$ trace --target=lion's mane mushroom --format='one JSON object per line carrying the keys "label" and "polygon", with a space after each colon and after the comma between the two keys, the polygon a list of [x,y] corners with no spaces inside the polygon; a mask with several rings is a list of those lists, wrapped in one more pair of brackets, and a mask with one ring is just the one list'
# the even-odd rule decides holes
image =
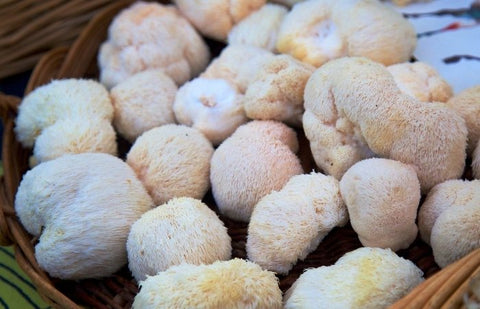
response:
{"label": "lion's mane mushroom", "polygon": [[262,269],[254,263],[236,258],[228,261],[219,261],[209,265],[198,265],[184,264],[172,267],[158,275],[149,277],[140,283],[141,290],[134,298],[133,309],[174,308],[223,308],[240,309],[247,308],[270,309],[282,309],[282,293],[278,285],[278,280],[274,273]]}
{"label": "lion's mane mushroom", "polygon": [[38,165],[24,175],[15,198],[15,210],[22,224],[29,233],[40,238],[35,247],[35,256],[41,268],[48,272],[51,276],[63,279],[79,279],[109,276],[122,267],[127,261],[127,252],[125,246],[131,225],[145,212],[153,208],[153,202],[143,186],[129,166],[119,159],[108,154],[92,153],[67,155]]}
{"label": "lion's mane mushroom", "polygon": [[186,0],[174,0],[179,9],[186,17],[204,36],[220,41],[226,41],[228,34],[232,28],[234,26],[253,12],[261,8],[266,2],[266,0],[212,0],[208,1]]}
{"label": "lion's mane mushroom", "polygon": [[108,38],[100,47],[98,58],[100,69],[100,79],[103,84],[110,88],[134,74],[149,69],[161,69],[179,85],[202,72],[207,65],[210,57],[209,49],[203,40],[188,21],[181,16],[177,8],[171,5],[163,5],[158,3],[138,1],[118,14],[111,23],[108,32]]}
{"label": "lion's mane mushroom", "polygon": [[39,87],[27,95],[20,104],[16,121],[15,131],[17,138],[24,147],[33,147],[33,160],[38,163],[58,157],[64,154],[71,154],[89,152],[102,152],[114,155],[117,153],[116,135],[111,124],[113,117],[113,107],[108,92],[103,85],[93,80],[79,79],[66,79],[62,80],[54,80],[48,84]]}
{"label": "lion's mane mushroom", "polygon": [[423,272],[412,262],[397,255],[389,249],[363,247],[347,253],[343,256],[332,266],[309,269],[303,273],[286,293],[284,297],[284,309],[302,308],[386,308],[407,294],[415,287],[423,281]]}
{"label": "lion's mane mushroom", "polygon": [[307,83],[304,94],[305,98],[305,112],[303,116],[303,126],[311,147],[315,161],[321,168],[338,179],[342,177],[346,170],[359,160],[376,155],[405,163],[414,165],[424,194],[436,184],[452,178],[458,178],[462,175],[465,163],[465,153],[467,132],[465,121],[453,110],[441,103],[422,103],[400,91],[391,75],[384,66],[364,58],[351,57],[333,60],[315,71]]}
{"label": "lion's mane mushroom", "polygon": [[111,89],[110,93],[114,109],[114,116],[113,123],[118,132],[131,143],[144,132],[155,127],[176,122],[173,110],[173,105],[177,91],[177,87],[173,80],[161,70],[148,70],[133,75]]}
{"label": "lion's mane mushroom", "polygon": [[350,221],[362,244],[367,247],[374,247],[389,248],[395,251],[406,248],[415,240],[418,231],[415,221],[421,195],[419,182],[414,167],[394,160],[375,158],[360,161],[353,165],[343,176],[340,182],[340,190],[348,210]]}
{"label": "lion's mane mushroom", "polygon": [[211,209],[199,200],[183,197],[172,199],[167,203],[145,213],[134,223],[128,236],[127,245],[129,268],[137,281],[145,280],[147,276],[152,276],[173,266],[184,263],[195,264],[212,263],[218,260],[228,260],[231,256],[231,240],[223,223]]}
{"label": "lion's mane mushroom", "polygon": [[387,67],[387,70],[392,74],[397,85],[403,92],[423,102],[447,102],[452,97],[453,93],[451,86],[448,83],[433,67],[425,63],[417,61],[412,63],[408,62],[395,64]]}
{"label": "lion's mane mushroom", "polygon": [[162,204],[174,197],[186,196],[201,199],[210,187],[209,175],[210,171],[210,160],[214,150],[212,145],[205,136],[195,129],[181,125],[170,124],[154,128],[142,134],[132,146],[127,155],[127,162],[134,170],[147,189],[156,204]]}
{"label": "lion's mane mushroom", "polygon": [[245,94],[248,87],[255,77],[260,66],[274,56],[274,54],[264,49],[258,47],[247,45],[227,45],[227,47],[223,49],[220,55],[212,61],[201,75],[202,78],[220,79],[224,79],[236,86],[241,94]]}
{"label": "lion's mane mushroom", "polygon": [[280,27],[276,48],[282,53],[287,53],[302,61],[318,67],[330,60],[346,56],[362,56],[387,65],[409,61],[416,45],[416,33],[414,28],[400,13],[376,0],[363,0],[359,1],[343,0],[310,0],[294,5],[292,9],[285,17]]}
{"label": "lion's mane mushroom", "polygon": [[243,95],[239,93],[235,86],[224,79],[216,79],[196,78],[182,86],[177,93],[175,98],[173,107],[177,121],[182,124],[193,127],[201,132],[215,145],[219,144],[234,132],[236,128],[247,121],[243,106]]}
{"label": "lion's mane mushroom", "polygon": [[249,223],[246,247],[248,258],[266,269],[279,273],[286,274],[298,260],[302,260],[317,247],[322,240],[334,227],[346,225],[348,218],[347,210],[340,194],[339,182],[331,176],[326,176],[319,173],[312,173],[308,175],[293,176],[280,191],[275,191],[263,197],[255,206]]}
{"label": "lion's mane mushroom", "polygon": [[220,212],[231,219],[248,222],[254,207],[261,198],[274,190],[280,190],[292,176],[302,174],[303,170],[299,160],[294,152],[299,147],[296,138],[296,134],[292,129],[281,123],[272,121],[253,121],[239,127],[236,132],[222,143],[215,151],[212,157],[210,177],[213,195]]}
{"label": "lion's mane mushroom", "polygon": [[468,138],[467,153],[470,154],[473,152],[477,144],[480,140],[480,85],[466,89],[457,94],[450,99],[446,104],[453,109],[461,115],[465,120],[467,126],[468,132]]}
{"label": "lion's mane mushroom", "polygon": [[479,226],[480,218],[480,180],[467,181],[463,180],[450,180],[439,184],[432,188],[420,208],[419,215],[419,228],[422,239],[432,247],[434,258],[438,265],[442,268],[456,261],[475,249],[480,247],[480,230]]}
{"label": "lion's mane mushroom", "polygon": [[262,120],[273,120],[282,121],[293,126],[301,126],[301,121],[304,110],[303,105],[304,88],[309,78],[314,71],[314,67],[299,61],[288,55],[278,55],[266,61],[262,67],[260,67],[255,77],[247,89],[244,99],[244,109],[248,118]]}
{"label": "lion's mane mushroom", "polygon": [[181,124],[194,127],[204,134],[214,145],[218,145],[235,131],[235,129],[248,120],[245,114],[243,100],[246,89],[253,79],[259,67],[264,62],[273,57],[272,53],[257,47],[242,45],[226,46],[218,58],[214,59],[201,76],[185,84],[178,90],[173,107],[177,121]]}
{"label": "lion's mane mushroom", "polygon": [[266,4],[257,11],[255,11],[232,28],[228,35],[228,44],[236,44],[251,45],[266,49],[272,52],[276,50],[275,46],[277,38],[278,30],[282,21],[288,10],[284,6],[273,4]]}

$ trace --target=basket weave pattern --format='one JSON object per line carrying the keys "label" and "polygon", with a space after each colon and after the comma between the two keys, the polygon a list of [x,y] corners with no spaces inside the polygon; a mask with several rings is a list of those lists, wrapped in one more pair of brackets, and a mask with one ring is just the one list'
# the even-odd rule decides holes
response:
{"label": "basket weave pattern", "polygon": [[[23,148],[16,140],[13,130],[17,109],[21,99],[0,94],[0,114],[4,125],[3,148],[2,158],[4,166],[4,175],[0,183],[0,245],[14,243],[16,258],[20,266],[32,280],[42,298],[54,307],[63,308],[80,308],[84,306],[99,308],[129,308],[139,288],[126,267],[111,277],[100,280],[65,281],[49,277],[39,266],[35,259],[34,252],[35,240],[25,231],[15,215],[14,204],[15,193],[23,174],[28,170],[28,161],[31,151]],[[424,271],[427,280],[392,307],[397,308],[460,308],[470,279],[480,272],[480,250],[476,250],[466,257],[442,270],[435,264],[430,247],[418,238],[409,248],[398,252],[399,255],[411,260]],[[70,48],[57,48],[44,55],[36,66],[27,85],[26,94],[54,78],[81,77],[98,77],[96,57],[100,44],[105,40],[108,26],[115,15],[133,1],[123,0],[110,5],[94,18],[90,22]],[[306,268],[316,267],[333,264],[342,255],[361,246],[356,234],[351,227],[335,228],[306,259],[298,263],[287,276],[280,276],[280,288],[285,292]],[[233,257],[246,258],[245,248],[247,224],[235,222],[221,216],[232,239]],[[300,156],[306,170],[310,170],[313,166],[307,142],[303,134],[299,132],[301,148]],[[216,211],[211,194],[207,194],[205,202]]]}

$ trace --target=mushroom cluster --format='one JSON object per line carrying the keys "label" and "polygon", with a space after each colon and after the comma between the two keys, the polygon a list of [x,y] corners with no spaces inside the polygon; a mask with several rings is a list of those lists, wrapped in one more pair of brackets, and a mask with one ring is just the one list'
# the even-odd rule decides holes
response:
{"label": "mushroom cluster", "polygon": [[[110,25],[107,38],[98,51],[99,81],[76,79],[55,80],[27,95],[19,107],[15,131],[22,145],[33,148],[32,168],[22,179],[15,200],[16,213],[27,231],[38,240],[34,251],[41,268],[54,277],[74,280],[110,276],[125,265],[141,288],[133,303],[133,308],[302,308],[312,307],[345,308],[385,308],[423,282],[423,270],[395,253],[421,241],[431,246],[436,264],[444,268],[480,246],[480,179],[480,163],[480,85],[456,94],[438,72],[423,62],[409,62],[417,40],[413,28],[403,16],[377,0],[276,0],[274,5],[263,0],[223,0],[207,1],[177,0],[171,5],[139,1],[119,12]],[[307,259],[323,249],[323,244],[347,230],[353,235],[356,246],[363,246],[329,262],[329,266],[320,266]],[[291,286],[300,269],[304,273]]]}

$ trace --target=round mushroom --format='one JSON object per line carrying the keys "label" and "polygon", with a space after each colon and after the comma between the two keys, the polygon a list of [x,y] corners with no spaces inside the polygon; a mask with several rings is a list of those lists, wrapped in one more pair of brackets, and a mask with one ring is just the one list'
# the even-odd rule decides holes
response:
{"label": "round mushroom", "polygon": [[343,256],[332,266],[324,266],[307,270],[303,273],[286,293],[284,297],[284,309],[301,308],[387,308],[401,298],[406,295],[415,287],[423,281],[423,272],[412,262],[397,255],[389,249],[363,247],[347,253]]}
{"label": "round mushroom", "polygon": [[263,197],[255,206],[249,223],[246,249],[249,260],[258,264],[263,268],[282,274],[287,274],[297,261],[305,259],[307,255],[315,249],[322,240],[334,227],[345,225],[348,221],[348,213],[340,193],[339,183],[334,177],[312,172],[311,174],[293,176],[280,191],[275,191]]}
{"label": "round mushroom", "polygon": [[412,55],[416,45],[416,33],[414,28],[400,13],[376,0],[369,1],[365,0],[360,1],[340,0],[311,0],[297,3],[285,17],[280,27],[276,47],[279,52],[289,54],[302,61],[318,67],[330,60],[347,56],[361,56],[386,65],[408,61]]}
{"label": "round mushroom", "polygon": [[374,247],[389,248],[394,251],[407,248],[416,238],[418,230],[415,222],[421,195],[419,182],[414,167],[394,160],[375,158],[358,161],[344,174],[340,182],[341,193],[347,207],[352,227],[358,235],[360,242],[367,247]]}
{"label": "round mushroom", "polygon": [[159,272],[164,271],[172,266],[184,263],[195,264],[212,263],[218,260],[228,260],[231,256],[231,240],[223,223],[211,209],[199,200],[183,197],[170,199],[167,203],[145,213],[132,225],[127,242],[128,262],[129,268],[137,282],[145,280],[149,276],[154,276]]}
{"label": "round mushroom", "polygon": [[427,243],[431,245],[433,251],[433,255],[438,265],[442,268],[458,260],[480,246],[480,231],[478,223],[480,219],[480,180],[467,181],[465,180],[450,180],[439,184],[432,188],[420,208],[418,221],[421,238]]}
{"label": "round mushroom", "polygon": [[183,17],[175,6],[151,2],[138,1],[123,10],[114,18],[109,27],[107,40],[100,47],[98,58],[100,73],[100,80],[109,89],[136,73],[150,69],[161,69],[179,85],[196,76],[206,68],[211,54],[206,44],[190,23]]}
{"label": "round mushroom", "polygon": [[239,259],[233,259],[228,261],[219,261],[209,265],[196,265],[184,264],[172,267],[158,275],[149,277],[140,283],[141,289],[134,299],[133,308],[143,309],[176,308],[223,308],[240,309],[247,308],[270,309],[282,309],[282,293],[278,285],[278,280],[274,273],[262,269],[254,263]]}
{"label": "round mushroom", "polygon": [[161,70],[148,70],[132,75],[111,89],[110,93],[114,109],[114,115],[113,124],[119,133],[130,142],[134,142],[136,138],[144,132],[156,127],[167,124],[175,123],[175,116],[173,110],[173,105],[177,91],[177,87],[173,80]]}
{"label": "round mushroom", "polygon": [[214,150],[212,145],[204,135],[197,130],[183,125],[170,124],[154,128],[144,133],[137,139],[128,152],[126,162],[131,166],[147,189],[156,204],[162,204],[175,197],[189,197],[201,199],[210,187],[209,175],[210,171],[210,160]]}
{"label": "round mushroom", "polygon": [[[213,196],[220,212],[231,219],[248,222],[254,207],[261,198],[272,191],[281,189],[293,175],[303,174],[303,170],[299,160],[288,144],[290,139],[286,140],[280,140],[275,136],[296,136],[295,132],[284,124],[272,121],[254,121],[239,127],[235,133],[224,141],[215,151],[212,157],[210,177]],[[279,133],[261,134],[267,132],[277,132]],[[257,130],[262,126],[266,127],[262,130]]]}
{"label": "round mushroom", "polygon": [[144,213],[153,207],[153,201],[130,167],[121,160],[111,155],[98,153],[83,153],[85,154],[67,155],[38,165],[25,174],[19,186],[15,199],[15,209],[20,221],[27,231],[39,240],[35,247],[35,257],[41,267],[53,277],[68,280],[108,277],[127,263],[127,253],[125,245],[131,225]]}
{"label": "round mushroom", "polygon": [[177,93],[175,99],[173,107],[177,121],[182,124],[195,128],[201,132],[215,145],[219,144],[234,132],[236,128],[247,121],[243,106],[243,95],[238,92],[237,88],[225,79],[218,79],[196,78],[182,86]]}

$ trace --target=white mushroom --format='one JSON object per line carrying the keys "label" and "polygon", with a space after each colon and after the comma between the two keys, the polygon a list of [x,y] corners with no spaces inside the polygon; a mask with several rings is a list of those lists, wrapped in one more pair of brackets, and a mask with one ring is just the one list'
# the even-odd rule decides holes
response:
{"label": "white mushroom", "polygon": [[423,281],[423,272],[413,263],[398,256],[389,249],[363,247],[350,252],[341,257],[334,265],[326,267],[325,266],[306,270],[285,294],[284,299],[285,309],[303,308],[386,308],[407,294],[415,287]]}
{"label": "white mushroom", "polygon": [[92,153],[68,155],[40,164],[25,174],[16,194],[15,209],[20,221],[28,232],[40,240],[35,246],[35,256],[40,266],[53,277],[72,280],[109,276],[126,264],[127,254],[125,245],[131,225],[145,212],[153,207],[152,200],[129,166],[119,159],[108,154]]}
{"label": "white mushroom", "polygon": [[216,262],[210,265],[197,265],[184,264],[172,267],[158,275],[149,277],[140,283],[141,289],[135,297],[133,305],[134,309],[207,308],[223,308],[240,309],[247,308],[270,309],[282,309],[282,296],[278,284],[278,280],[272,272],[263,270],[257,265],[251,262],[239,259]]}
{"label": "white mushroom", "polygon": [[[291,148],[291,138],[296,139],[296,134],[293,130],[281,123],[272,121],[254,121],[239,127],[235,133],[221,144],[212,155],[210,176],[213,195],[220,212],[231,219],[248,222],[254,207],[261,198],[272,191],[281,189],[292,176],[302,174],[303,170],[299,160]],[[275,132],[279,132],[262,134],[262,132]],[[282,140],[278,137],[287,137]]]}
{"label": "white mushroom", "polygon": [[210,160],[214,151],[211,143],[198,130],[182,125],[169,124],[149,130],[141,135],[135,142],[127,154],[127,163],[131,166],[147,189],[156,204],[162,204],[174,197],[181,197],[186,196],[201,199],[210,187],[209,175],[210,171]]}
{"label": "white mushroom", "polygon": [[351,224],[363,245],[367,247],[374,247],[389,248],[395,251],[406,248],[415,240],[418,230],[415,222],[421,195],[419,182],[414,167],[397,161],[377,158],[373,158],[357,162],[344,174],[340,182],[340,188],[342,196],[347,206]]}
{"label": "white mushroom", "polygon": [[137,281],[145,280],[148,276],[152,276],[173,266],[184,263],[195,264],[212,263],[218,260],[228,260],[231,256],[231,240],[223,223],[211,209],[199,200],[191,198],[173,198],[167,203],[145,213],[132,226],[127,242],[129,268]]}
{"label": "white mushroom", "polygon": [[38,87],[24,98],[20,104],[16,121],[15,132],[18,140],[26,147],[34,147],[33,163],[38,163],[58,157],[64,154],[71,154],[89,152],[102,152],[117,155],[116,135],[111,124],[113,117],[113,107],[108,92],[103,85],[93,80],[75,79],[65,79],[63,80],[54,80],[48,84]]}
{"label": "white mushroom", "polygon": [[111,89],[110,93],[114,109],[114,118],[113,123],[116,129],[123,137],[132,142],[145,131],[166,124],[175,123],[175,116],[173,110],[173,105],[177,90],[177,86],[170,77],[165,74],[160,70],[147,70],[131,76]]}
{"label": "white mushroom", "polygon": [[182,124],[193,127],[201,132],[215,145],[219,144],[234,132],[236,128],[247,121],[243,106],[243,95],[239,93],[235,86],[223,79],[216,79],[196,78],[182,86],[177,93],[175,99],[173,107],[177,121]]}
{"label": "white mushroom", "polygon": [[253,45],[274,52],[277,38],[278,30],[283,19],[287,13],[287,9],[281,5],[271,4],[266,4],[258,10],[252,13],[233,27],[228,35],[228,44],[232,45],[234,44]]}
{"label": "white mushroom", "polygon": [[280,191],[275,191],[263,197],[255,206],[249,223],[246,250],[249,259],[266,269],[279,273],[286,274],[298,260],[303,260],[311,252],[315,250],[324,237],[335,227],[345,225],[348,220],[347,210],[340,194],[339,182],[331,176],[326,176],[319,173],[312,173],[308,175],[293,176]]}
{"label": "white mushroom", "polygon": [[480,231],[478,223],[480,219],[480,180],[467,181],[463,180],[449,180],[435,186],[428,194],[424,202],[420,207],[418,223],[421,237],[427,243],[431,245],[435,260],[440,267],[444,267],[458,260],[480,246]]}

